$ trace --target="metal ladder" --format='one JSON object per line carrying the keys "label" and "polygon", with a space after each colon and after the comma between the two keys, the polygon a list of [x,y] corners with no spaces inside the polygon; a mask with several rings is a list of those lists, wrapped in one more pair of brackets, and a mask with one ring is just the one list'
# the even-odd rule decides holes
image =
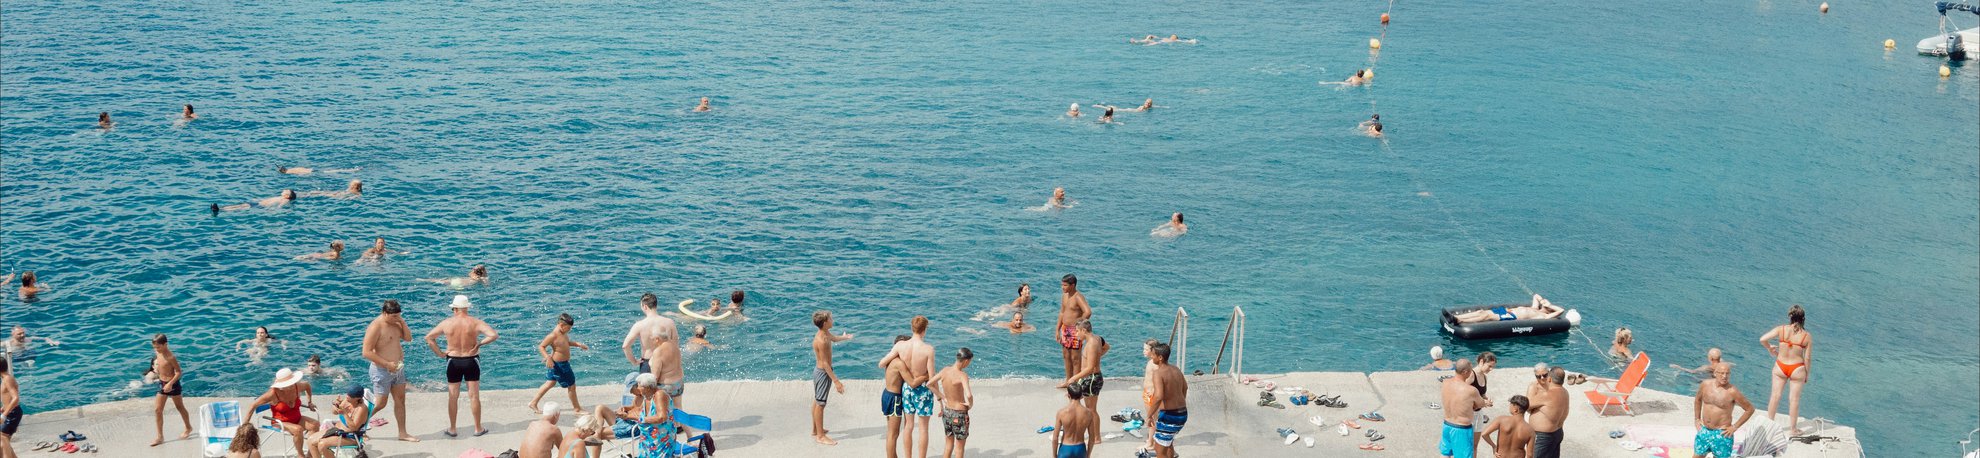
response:
{"label": "metal ladder", "polygon": [[1183,307],[1177,307],[1171,334],[1167,342],[1171,347],[1172,365],[1179,368],[1188,368],[1186,361],[1188,336],[1189,331],[1188,324],[1190,316]]}
{"label": "metal ladder", "polygon": [[1216,373],[1227,348],[1231,350],[1233,364],[1227,372],[1234,382],[1240,382],[1242,375],[1241,368],[1244,344],[1246,316],[1241,306],[1235,306],[1230,320],[1227,324],[1227,329],[1217,357],[1211,369],[1211,373]]}

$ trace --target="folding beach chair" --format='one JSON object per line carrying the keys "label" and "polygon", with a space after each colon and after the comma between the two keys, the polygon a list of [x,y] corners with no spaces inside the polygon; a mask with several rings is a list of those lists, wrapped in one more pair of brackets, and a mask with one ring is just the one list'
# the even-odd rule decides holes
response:
{"label": "folding beach chair", "polygon": [[[712,433],[715,425],[710,417],[686,413],[679,409],[673,409],[671,413],[674,423],[681,428],[680,432],[687,436],[685,440],[676,440],[676,456],[700,455],[700,444],[705,440],[712,442]],[[693,431],[700,431],[700,434],[694,434]]]}
{"label": "folding beach chair", "polygon": [[1609,406],[1620,406],[1624,413],[1635,416],[1629,400],[1633,392],[1640,384],[1645,377],[1650,364],[1650,357],[1645,352],[1639,352],[1612,386],[1608,382],[1596,381],[1597,389],[1586,391],[1585,394],[1592,407],[1598,409],[1598,414],[1607,415]]}
{"label": "folding beach chair", "polygon": [[231,445],[235,431],[243,422],[238,401],[221,401],[204,404],[199,407],[200,434],[204,441],[202,456],[210,458],[224,456],[226,449]]}

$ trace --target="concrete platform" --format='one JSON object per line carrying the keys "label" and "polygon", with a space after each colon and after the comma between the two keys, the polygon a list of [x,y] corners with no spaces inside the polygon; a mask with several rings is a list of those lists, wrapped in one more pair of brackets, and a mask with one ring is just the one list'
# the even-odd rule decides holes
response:
{"label": "concrete platform", "polygon": [[[1190,457],[1253,456],[1435,456],[1441,413],[1424,407],[1438,397],[1436,377],[1448,372],[1330,372],[1260,375],[1282,387],[1297,386],[1328,395],[1340,395],[1349,405],[1345,410],[1300,405],[1279,409],[1256,406],[1259,389],[1235,385],[1228,376],[1191,376],[1190,421],[1177,441],[1179,454]],[[835,394],[827,410],[826,425],[839,446],[816,445],[808,436],[811,389],[807,381],[731,381],[688,384],[684,408],[715,418],[717,444],[722,457],[882,457],[884,420],[878,413],[879,381],[848,381],[846,394]],[[1034,379],[975,380],[976,404],[967,455],[989,457],[1049,457],[1046,437],[1035,433],[1066,400],[1054,380]],[[37,441],[54,441],[57,434],[71,430],[85,434],[110,457],[196,457],[201,440],[172,440],[158,447],[147,447],[154,433],[149,398],[31,414],[15,437],[14,446],[26,457],[57,455],[27,450]],[[439,433],[445,428],[445,392],[409,394],[409,430],[423,442],[369,441],[370,456],[383,458],[454,457],[472,447],[496,453],[517,447],[523,427],[534,417],[523,406],[534,390],[484,391],[484,425],[493,432],[483,437],[446,438]],[[1600,416],[1579,396],[1590,385],[1569,386],[1578,405],[1568,419],[1564,457],[1641,457],[1647,454],[1622,450],[1606,433],[1632,424],[1691,428],[1691,397],[1639,388],[1637,416]],[[1819,434],[1844,438],[1845,442],[1813,445],[1794,444],[1785,457],[1859,457],[1853,428],[1835,426],[1822,429]],[[1345,438],[1334,432],[1333,423],[1370,410],[1380,410],[1389,421],[1361,423],[1386,435],[1384,452],[1361,451],[1356,446],[1367,442],[1360,430]],[[1099,403],[1102,416],[1141,402],[1137,378],[1109,378]],[[1530,378],[1511,369],[1493,373],[1489,392],[1497,402],[1524,392]],[[1129,457],[1144,441],[1128,436],[1101,442],[1095,456]],[[581,388],[582,402],[617,404],[620,390],[614,385]],[[1274,430],[1284,426],[1315,437],[1315,447],[1282,445]],[[287,439],[263,435],[266,456],[294,456]],[[942,450],[939,419],[931,419],[930,456],[939,456]],[[183,427],[168,406],[167,436],[174,439]],[[186,398],[197,423],[197,405],[225,399]],[[396,435],[396,424],[374,429],[375,439]],[[1305,421],[1318,414],[1330,425],[1324,430]],[[1119,424],[1103,420],[1103,427],[1118,433]],[[558,390],[545,398],[568,403]],[[463,432],[472,431],[463,405]],[[1495,416],[1505,413],[1502,406],[1484,412]],[[626,450],[612,451],[609,444],[607,456],[621,456]],[[568,428],[575,417],[567,414],[562,424]]]}

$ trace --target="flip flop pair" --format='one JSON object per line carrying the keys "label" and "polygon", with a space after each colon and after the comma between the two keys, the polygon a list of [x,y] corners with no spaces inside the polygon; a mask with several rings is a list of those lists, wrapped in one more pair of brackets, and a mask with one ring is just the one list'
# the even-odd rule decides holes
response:
{"label": "flip flop pair", "polygon": [[70,442],[87,440],[87,437],[79,433],[72,431],[68,431],[58,437],[65,442]]}
{"label": "flip flop pair", "polygon": [[1370,421],[1381,422],[1386,420],[1384,416],[1377,412],[1370,412],[1358,415],[1359,419]]}
{"label": "flip flop pair", "polygon": [[1369,443],[1358,446],[1358,448],[1362,450],[1373,451],[1380,451],[1385,450],[1385,447],[1373,443]]}
{"label": "flip flop pair", "polygon": [[1342,425],[1352,429],[1356,429],[1358,430],[1362,428],[1359,424],[1352,420],[1343,420]]}

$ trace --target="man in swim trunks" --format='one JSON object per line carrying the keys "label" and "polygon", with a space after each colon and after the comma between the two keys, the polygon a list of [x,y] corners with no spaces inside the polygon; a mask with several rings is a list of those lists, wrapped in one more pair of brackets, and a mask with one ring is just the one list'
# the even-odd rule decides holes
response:
{"label": "man in swim trunks", "polygon": [[1530,413],[1528,421],[1534,435],[1531,451],[1532,458],[1559,458],[1564,436],[1564,423],[1572,408],[1570,397],[1564,386],[1566,371],[1559,367],[1548,367],[1543,363],[1535,368],[1534,374],[1536,379],[1525,395],[1529,402],[1526,411]]}
{"label": "man in swim trunks", "polygon": [[1492,405],[1491,401],[1480,396],[1475,388],[1468,381],[1472,373],[1472,363],[1470,359],[1458,359],[1453,362],[1455,376],[1443,381],[1440,388],[1444,420],[1439,448],[1441,456],[1459,458],[1471,458],[1475,456],[1476,435],[1472,425],[1476,411]]}
{"label": "man in swim trunks", "polygon": [[[897,458],[896,442],[903,436],[902,431],[906,425],[901,420],[901,389],[907,376],[905,360],[897,358],[880,364],[883,374],[883,390],[880,398],[881,412],[887,421],[886,438],[886,457]],[[893,343],[896,345],[909,340],[911,336],[903,334],[895,336]]]}
{"label": "man in swim trunks", "polygon": [[396,300],[388,299],[382,302],[380,315],[370,322],[366,329],[361,351],[364,358],[370,362],[368,373],[373,395],[376,399],[377,409],[383,409],[388,403],[393,406],[394,419],[399,432],[398,440],[408,442],[419,442],[407,431],[406,410],[406,393],[408,381],[404,373],[404,355],[402,344],[410,341],[411,331],[401,315],[401,306]]}
{"label": "man in swim trunks", "polygon": [[926,317],[917,315],[911,319],[912,336],[908,341],[897,343],[879,364],[884,367],[897,359],[905,359],[907,372],[902,391],[902,409],[905,416],[915,417],[913,429],[914,445],[908,449],[908,455],[913,458],[926,458],[929,417],[935,415],[933,394],[927,384],[935,371],[933,363],[934,347],[925,341],[925,333],[929,322]]}
{"label": "man in swim trunks", "polygon": [[155,397],[154,414],[157,435],[151,446],[163,444],[163,414],[166,402],[171,401],[180,413],[186,430],[178,439],[186,439],[192,436],[193,430],[190,424],[190,413],[184,406],[182,394],[182,381],[184,374],[178,360],[169,347],[167,336],[161,333],[155,335],[152,341],[154,356],[151,369],[161,383]]}
{"label": "man in swim trunks", "polygon": [[302,415],[302,409],[306,408],[314,410],[313,389],[302,374],[287,368],[282,368],[276,372],[268,390],[252,402],[247,411],[259,411],[262,405],[270,406],[269,417],[276,427],[292,436],[293,444],[299,456],[308,455],[304,444],[305,438],[319,431],[317,419]]}
{"label": "man in swim trunks", "polygon": [[1509,414],[1493,419],[1479,435],[1493,450],[1495,458],[1529,458],[1528,446],[1535,442],[1533,432],[1525,419],[1528,405],[1528,398],[1521,395],[1514,395],[1509,400]]}
{"label": "man in swim trunks", "polygon": [[1100,440],[1098,416],[1082,402],[1083,390],[1067,388],[1068,403],[1055,414],[1053,429],[1048,436],[1050,440],[1049,449],[1055,458],[1089,458]]}
{"label": "man in swim trunks", "polygon": [[1061,282],[1063,292],[1060,310],[1054,328],[1057,332],[1056,339],[1063,348],[1062,353],[1065,373],[1069,378],[1076,372],[1080,356],[1080,342],[1075,324],[1091,318],[1092,311],[1083,294],[1078,291],[1077,284],[1078,280],[1074,274],[1065,274]]}
{"label": "man in swim trunks", "polygon": [[1077,324],[1078,334],[1076,338],[1081,341],[1080,369],[1056,387],[1063,388],[1071,388],[1081,391],[1087,407],[1097,412],[1098,396],[1104,384],[1104,377],[1100,370],[1101,357],[1110,349],[1104,339],[1093,333],[1091,320],[1082,320]]}
{"label": "man in swim trunks", "polygon": [[[885,451],[887,458],[897,458],[897,443],[907,436],[902,428],[911,427],[911,423],[902,421],[902,389],[908,376],[905,359],[896,358],[881,365],[884,371],[883,382],[883,392],[881,396],[881,411],[887,422]],[[910,335],[897,335],[894,340],[894,346],[910,340]]]}
{"label": "man in swim trunks", "polygon": [[[474,436],[481,436],[488,432],[481,424],[481,402],[479,398],[479,381],[481,374],[478,362],[479,350],[498,339],[498,333],[484,321],[469,315],[472,305],[466,295],[456,295],[451,305],[452,315],[434,327],[424,338],[433,354],[447,359],[446,374],[449,398],[448,408],[449,428],[442,433],[450,437],[457,437],[457,422],[458,404],[463,383],[468,391],[470,410],[475,430]],[[447,341],[444,352],[437,341],[444,336]]]}
{"label": "man in swim trunks", "polygon": [[[1696,393],[1694,403],[1694,424],[1699,430],[1694,439],[1694,457],[1704,457],[1729,458],[1734,457],[1733,443],[1734,433],[1752,417],[1755,411],[1754,407],[1739,389],[1729,381],[1731,366],[1719,363],[1712,368],[1712,379],[1701,382]],[[1731,415],[1735,406],[1746,410],[1736,423],[1732,421]]]}
{"label": "man in swim trunks", "polygon": [[1561,315],[1566,310],[1545,301],[1526,306],[1505,307],[1501,306],[1486,310],[1479,310],[1458,314],[1455,318],[1461,323],[1473,323],[1536,319],[1550,319]]}
{"label": "man in swim trunks", "polygon": [[538,404],[549,389],[556,385],[567,389],[574,411],[582,413],[583,409],[577,398],[577,392],[574,373],[570,365],[571,347],[575,346],[589,351],[588,345],[570,339],[569,334],[574,324],[574,318],[567,313],[561,313],[552,331],[536,347],[547,370],[546,380],[526,407],[535,412],[541,413],[538,409]]}
{"label": "man in swim trunks", "polygon": [[973,353],[969,348],[965,347],[958,350],[955,364],[945,368],[931,378],[930,384],[933,388],[933,394],[940,400],[942,407],[941,416],[945,430],[945,446],[943,458],[963,458],[969,431],[969,412],[973,404],[973,394],[966,369],[972,361]]}
{"label": "man in swim trunks", "polygon": [[817,310],[812,315],[812,320],[817,330],[811,345],[815,358],[813,373],[814,403],[811,408],[813,428],[812,435],[815,441],[824,445],[837,445],[836,441],[827,436],[827,431],[823,426],[824,410],[832,390],[842,394],[846,391],[844,385],[836,375],[832,365],[832,344],[853,338],[851,334],[834,335],[830,332],[834,322],[832,315],[828,310]]}
{"label": "man in swim trunks", "polygon": [[6,358],[0,358],[0,456],[11,458],[18,456],[11,446],[12,439],[21,424],[24,415],[19,388],[11,366]]}
{"label": "man in swim trunks", "polygon": [[1147,385],[1146,411],[1155,413],[1154,434],[1150,435],[1149,446],[1158,458],[1171,458],[1175,456],[1173,441],[1187,421],[1188,413],[1186,405],[1188,385],[1180,369],[1167,363],[1172,350],[1168,344],[1156,342],[1147,345],[1146,355],[1149,360],[1145,378]]}

